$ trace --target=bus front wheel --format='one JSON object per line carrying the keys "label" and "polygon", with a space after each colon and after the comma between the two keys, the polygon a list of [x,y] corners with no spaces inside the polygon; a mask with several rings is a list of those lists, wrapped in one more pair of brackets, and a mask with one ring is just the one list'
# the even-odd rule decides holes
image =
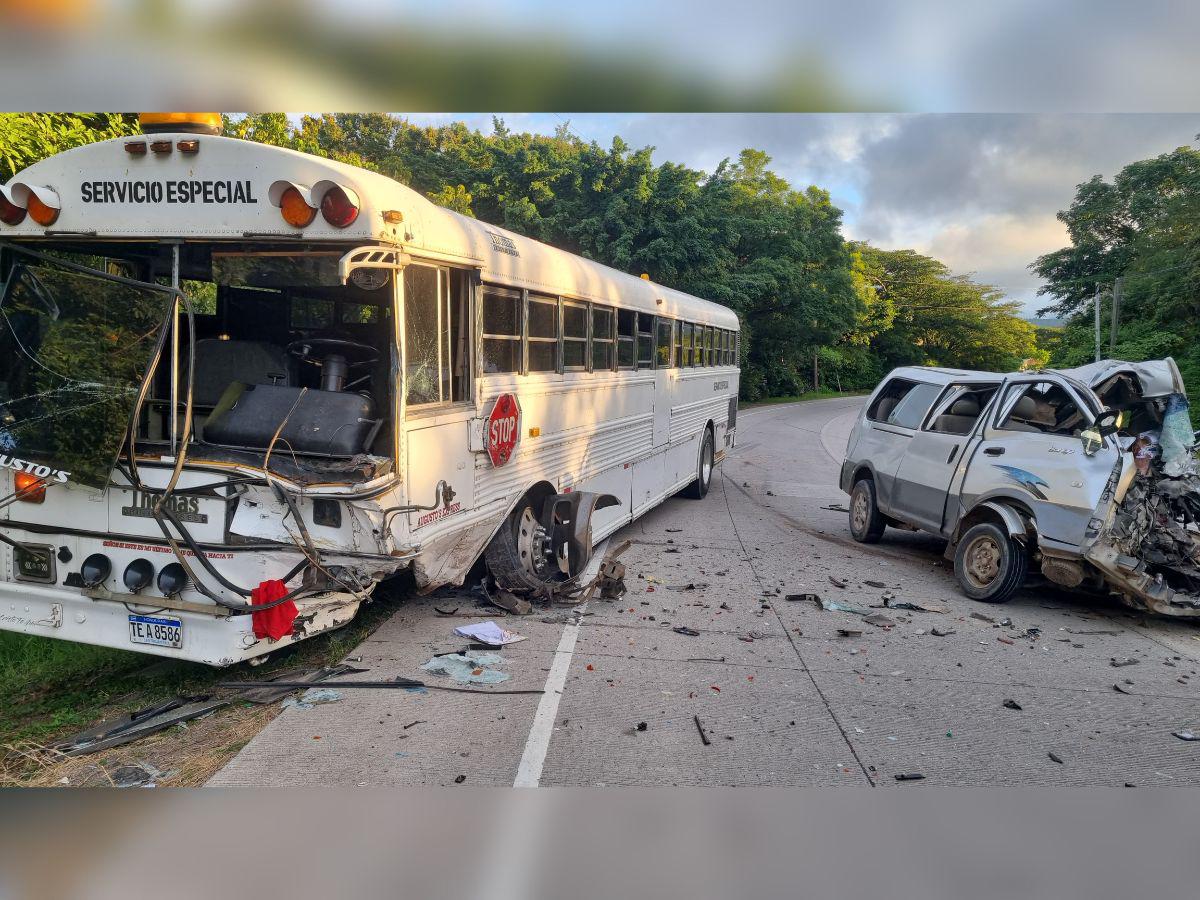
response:
{"label": "bus front wheel", "polygon": [[703,499],[708,493],[714,468],[714,444],[712,430],[705,429],[697,465],[697,478],[684,490],[685,496],[695,499]]}
{"label": "bus front wheel", "polygon": [[516,507],[490,542],[485,552],[486,563],[498,586],[509,591],[519,592],[538,591],[559,575],[553,556],[551,537],[539,521],[543,498],[525,497]]}

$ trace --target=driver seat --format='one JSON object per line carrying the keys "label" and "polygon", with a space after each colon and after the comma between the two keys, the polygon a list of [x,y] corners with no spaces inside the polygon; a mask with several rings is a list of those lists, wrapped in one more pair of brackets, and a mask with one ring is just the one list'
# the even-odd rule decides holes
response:
{"label": "driver seat", "polygon": [[367,453],[383,421],[376,417],[375,401],[360,394],[307,389],[293,386],[256,384],[234,381],[225,391],[204,426],[205,443],[266,451],[276,431],[287,418],[277,443],[278,451],[310,455],[346,457]]}

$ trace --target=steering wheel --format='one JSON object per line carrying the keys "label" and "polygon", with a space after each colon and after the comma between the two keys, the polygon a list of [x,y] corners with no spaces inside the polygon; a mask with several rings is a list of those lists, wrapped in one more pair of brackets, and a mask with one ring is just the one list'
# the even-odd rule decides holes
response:
{"label": "steering wheel", "polygon": [[379,358],[379,352],[375,347],[352,340],[333,338],[307,338],[290,342],[286,348],[288,353],[309,364],[320,365],[329,357],[335,355],[343,357],[349,367],[354,368],[375,363]]}

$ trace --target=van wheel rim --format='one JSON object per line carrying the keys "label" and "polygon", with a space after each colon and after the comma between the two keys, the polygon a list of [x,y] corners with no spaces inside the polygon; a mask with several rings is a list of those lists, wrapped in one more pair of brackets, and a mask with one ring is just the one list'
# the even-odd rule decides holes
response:
{"label": "van wheel rim", "polygon": [[517,551],[523,569],[529,574],[539,579],[545,579],[548,568],[547,550],[549,537],[545,529],[537,520],[530,507],[525,507],[518,523],[517,534]]}
{"label": "van wheel rim", "polygon": [[854,496],[852,503],[852,526],[856,532],[861,533],[865,531],[869,515],[868,500],[865,491],[859,491]]}
{"label": "van wheel rim", "polygon": [[966,552],[966,572],[971,581],[978,587],[984,588],[990,585],[1000,574],[1001,549],[997,541],[989,536],[982,536],[971,543]]}

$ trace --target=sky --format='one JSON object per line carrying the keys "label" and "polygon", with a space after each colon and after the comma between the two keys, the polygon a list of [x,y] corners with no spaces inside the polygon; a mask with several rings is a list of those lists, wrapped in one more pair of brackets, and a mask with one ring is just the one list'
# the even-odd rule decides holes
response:
{"label": "sky", "polygon": [[[618,134],[634,147],[654,146],[656,161],[674,161],[707,171],[749,146],[766,151],[772,158],[772,168],[800,190],[812,183],[827,190],[844,215],[844,235],[887,249],[910,248],[944,261],[956,274],[967,274],[997,287],[1022,304],[1025,315],[1032,316],[1046,301],[1036,295],[1040,280],[1027,268],[1040,255],[1067,245],[1070,239],[1055,214],[1070,205],[1077,185],[1098,174],[1109,180],[1127,163],[1163,154],[1183,145],[1200,143],[1200,114],[885,114],[879,113],[795,114],[582,114],[520,113],[500,115],[512,130],[550,133],[565,122],[576,135],[606,145]],[[416,124],[439,124],[459,120],[490,134],[493,114],[448,114],[402,113]]]}

